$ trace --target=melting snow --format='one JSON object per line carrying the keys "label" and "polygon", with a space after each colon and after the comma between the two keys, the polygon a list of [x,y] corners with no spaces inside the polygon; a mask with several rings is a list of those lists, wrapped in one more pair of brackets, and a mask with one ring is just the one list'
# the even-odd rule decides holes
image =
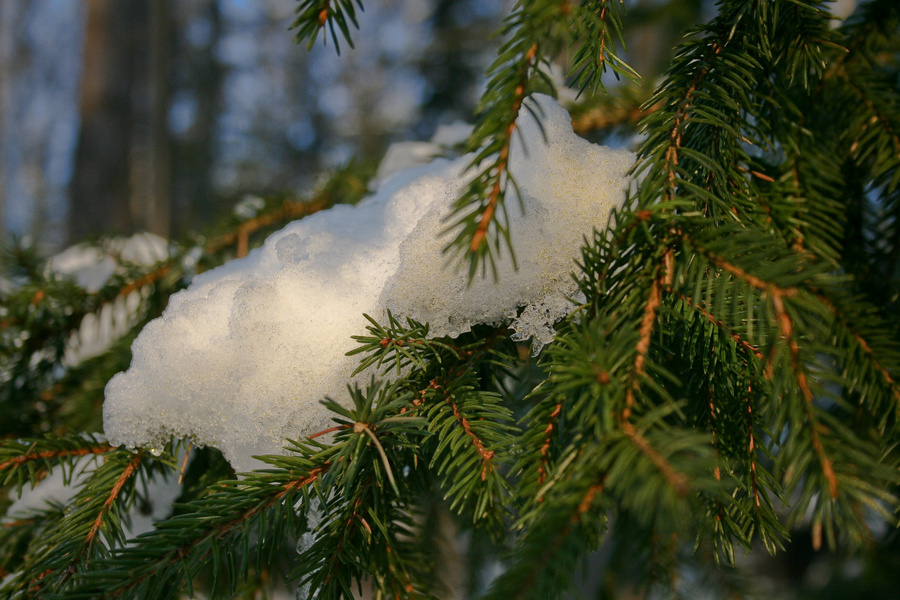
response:
{"label": "melting snow", "polygon": [[[246,257],[196,277],[188,289],[173,296],[164,314],[145,328],[134,343],[131,368],[113,378],[105,389],[104,424],[110,442],[132,446],[163,445],[173,434],[218,447],[238,471],[260,466],[251,456],[281,452],[287,438],[299,438],[330,426],[330,415],[318,402],[326,396],[341,400],[358,358],[343,355],[356,346],[350,336],[365,333],[364,312],[383,320],[387,311],[431,323],[433,335],[458,335],[478,323],[510,323],[517,339],[533,338],[536,349],[553,338],[553,324],[574,307],[568,298],[578,292],[570,276],[584,236],[606,225],[611,208],[622,205],[633,154],[590,144],[573,134],[568,113],[547,96],[536,96],[533,105],[542,116],[541,127],[526,111],[520,119],[511,155],[511,171],[522,193],[523,214],[514,198],[509,198],[512,238],[520,269],[514,271],[508,258],[500,262],[499,285],[489,278],[467,287],[465,273],[446,268],[441,250],[448,240],[438,235],[450,205],[464,183],[469,156],[453,161],[439,159],[402,170],[382,181],[377,192],[355,207],[338,206],[287,226]],[[423,156],[417,146],[411,164]]]}

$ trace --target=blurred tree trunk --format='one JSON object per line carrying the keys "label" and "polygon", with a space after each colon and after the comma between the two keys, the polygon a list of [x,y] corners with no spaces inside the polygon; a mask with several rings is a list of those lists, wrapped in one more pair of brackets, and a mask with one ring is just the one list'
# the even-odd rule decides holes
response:
{"label": "blurred tree trunk", "polygon": [[171,189],[171,153],[168,120],[170,93],[171,65],[173,30],[172,13],[170,0],[153,0],[150,10],[150,51],[149,64],[151,92],[150,128],[149,135],[149,199],[140,215],[139,227],[163,237],[169,237],[171,233],[171,214],[172,210]]}
{"label": "blurred tree trunk", "polygon": [[173,43],[175,59],[172,63],[173,109],[177,115],[174,124],[175,133],[172,145],[172,232],[177,236],[196,229],[197,223],[210,222],[222,208],[216,203],[212,180],[216,149],[215,129],[221,109],[222,68],[216,54],[221,31],[221,18],[217,0],[195,0],[174,5],[176,28]]}
{"label": "blurred tree trunk", "polygon": [[83,44],[86,9],[80,2],[59,3],[52,0],[1,0],[0,5],[0,237],[10,234],[30,241],[43,250],[51,252],[63,243],[69,209],[68,194],[74,142],[78,126],[77,96],[81,74],[81,49]]}
{"label": "blurred tree trunk", "polygon": [[81,99],[81,129],[77,145],[71,192],[70,241],[76,241],[90,235],[131,233],[138,225],[130,207],[134,180],[138,178],[132,168],[141,163],[143,152],[135,141],[140,138],[141,125],[148,122],[149,113],[145,88],[148,77],[147,28],[149,3],[138,0],[88,0],[88,17]]}

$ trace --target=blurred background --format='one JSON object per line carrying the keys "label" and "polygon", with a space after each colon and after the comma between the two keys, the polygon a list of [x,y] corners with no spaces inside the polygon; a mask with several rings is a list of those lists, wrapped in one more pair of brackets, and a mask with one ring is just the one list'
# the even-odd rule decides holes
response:
{"label": "blurred background", "polygon": [[[200,228],[247,193],[289,195],[308,189],[323,173],[354,158],[375,163],[392,141],[428,139],[439,125],[470,120],[497,40],[489,37],[513,3],[508,0],[383,0],[365,3],[353,49],[319,42],[309,51],[295,44],[290,28],[298,0],[3,0],[0,4],[0,245],[16,241],[37,247],[45,255],[82,239],[146,231],[173,239]],[[637,0],[629,2],[629,58],[651,83],[683,30],[709,14],[713,3],[701,0]]]}
{"label": "blurred background", "polygon": [[5,243],[15,236],[51,252],[83,238],[145,230],[170,238],[195,229],[248,192],[288,194],[309,186],[319,174],[352,158],[376,161],[391,140],[428,138],[439,124],[470,118],[479,93],[478,84],[493,45],[485,41],[499,22],[503,0],[387,0],[366,3],[352,49],[319,42],[308,52],[295,44],[290,29],[297,0],[3,0],[0,4],[0,229]]}

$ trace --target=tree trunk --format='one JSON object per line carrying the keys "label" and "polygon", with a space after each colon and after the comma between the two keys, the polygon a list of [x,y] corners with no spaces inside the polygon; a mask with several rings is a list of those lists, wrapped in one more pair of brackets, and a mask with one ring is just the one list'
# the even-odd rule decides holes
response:
{"label": "tree trunk", "polygon": [[75,168],[71,188],[70,241],[76,241],[90,235],[131,233],[137,224],[130,207],[133,162],[139,159],[134,143],[141,122],[147,123],[147,108],[138,103],[147,96],[141,89],[147,80],[146,29],[148,4],[138,0],[89,0],[81,101],[81,129],[76,151]]}

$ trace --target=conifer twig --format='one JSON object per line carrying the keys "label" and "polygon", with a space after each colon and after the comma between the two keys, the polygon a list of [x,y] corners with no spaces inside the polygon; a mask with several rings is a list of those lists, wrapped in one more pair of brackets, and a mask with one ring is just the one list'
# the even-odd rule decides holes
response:
{"label": "conifer twig", "polygon": [[687,495],[690,490],[689,481],[686,475],[676,470],[670,462],[666,460],[635,427],[631,421],[625,421],[622,425],[622,429],[626,436],[658,469],[665,479],[678,495],[683,497]]}
{"label": "conifer twig", "polygon": [[640,379],[644,374],[645,361],[650,347],[651,337],[656,320],[656,314],[660,304],[660,277],[654,277],[647,300],[644,305],[643,315],[639,331],[639,338],[635,348],[635,356],[632,369],[632,385],[627,389],[625,397],[625,408],[622,414],[622,420],[627,423],[635,404],[635,393],[640,386]]}
{"label": "conifer twig", "polygon": [[821,423],[816,419],[813,413],[815,400],[809,385],[801,363],[799,347],[793,334],[793,327],[792,322],[785,309],[783,301],[783,293],[776,286],[771,286],[768,292],[771,297],[781,335],[789,347],[794,374],[805,403],[807,418],[812,426],[810,433],[813,448],[818,458],[828,485],[829,492],[832,498],[838,498],[838,481],[834,471],[832,459],[827,455],[820,436],[823,431]]}
{"label": "conifer twig", "polygon": [[107,444],[104,444],[86,448],[49,450],[33,453],[30,452],[23,455],[11,458],[6,460],[0,464],[0,472],[10,468],[18,467],[28,462],[36,460],[47,460],[55,458],[61,458],[80,457],[88,455],[101,455],[115,450],[118,448]]}
{"label": "conifer twig", "polygon": [[711,323],[731,337],[735,343],[742,347],[749,353],[761,361],[765,361],[766,359],[762,352],[755,346],[743,338],[726,325],[723,321],[717,318],[689,297],[679,292],[675,295],[693,308]]}
{"label": "conifer twig", "polygon": [[551,444],[551,438],[554,428],[554,420],[558,417],[562,410],[562,403],[557,403],[555,407],[549,416],[549,421],[544,431],[544,440],[541,446],[540,451],[541,456],[538,468],[538,474],[537,483],[542,484],[546,478],[546,469],[548,462],[548,454]]}

